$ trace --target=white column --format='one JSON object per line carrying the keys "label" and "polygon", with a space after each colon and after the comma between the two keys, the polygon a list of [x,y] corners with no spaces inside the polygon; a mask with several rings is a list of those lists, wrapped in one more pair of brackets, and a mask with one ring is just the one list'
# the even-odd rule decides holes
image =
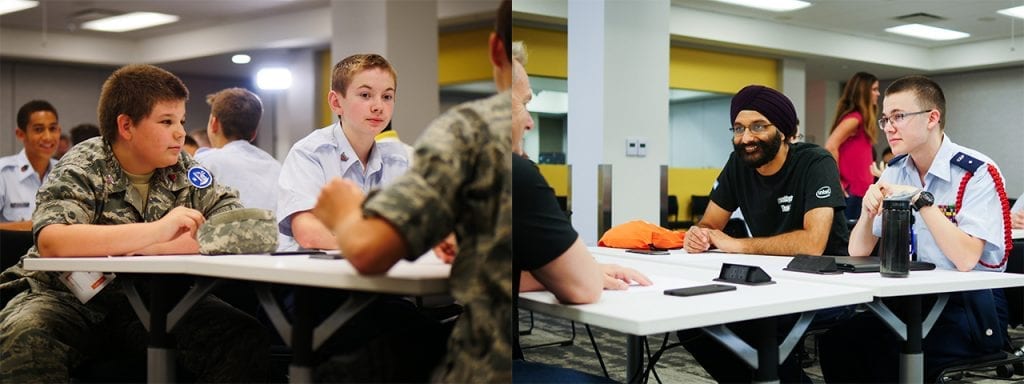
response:
{"label": "white column", "polygon": [[257,142],[261,148],[267,151],[280,161],[284,161],[292,145],[318,127],[316,120],[316,103],[324,102],[325,96],[315,95],[316,58],[312,49],[302,49],[291,52],[287,66],[292,73],[292,86],[286,90],[266,90],[259,93],[264,103],[264,115],[259,126]]}
{"label": "white column", "polygon": [[806,141],[820,145],[824,145],[833,127],[831,126],[835,111],[835,106],[839,96],[838,83],[834,81],[818,80],[807,83],[806,92],[807,96],[806,113],[807,122],[803,124],[806,137]]}
{"label": "white column", "polygon": [[803,60],[789,59],[783,59],[781,63],[781,72],[779,78],[781,79],[779,91],[783,92],[793,103],[800,123],[798,127],[798,133],[806,134],[807,126],[805,118],[807,116],[806,112],[806,64]]}
{"label": "white column", "polygon": [[[612,226],[638,218],[655,223],[659,222],[660,184],[659,165],[668,164],[668,96],[669,24],[670,4],[668,0],[636,1],[610,0],[603,1],[570,0],[568,12],[569,79],[568,162],[571,166],[573,224],[588,245],[595,245],[600,235],[597,231],[597,165],[612,164]],[[647,144],[646,157],[626,157],[626,137],[642,138]]]}
{"label": "white column", "polygon": [[344,58],[355,53],[376,53],[386,57],[398,73],[396,106],[392,120],[394,128],[405,142],[412,144],[439,113],[438,60],[438,35],[437,0],[348,0],[331,2],[332,39],[331,44],[332,65]]}

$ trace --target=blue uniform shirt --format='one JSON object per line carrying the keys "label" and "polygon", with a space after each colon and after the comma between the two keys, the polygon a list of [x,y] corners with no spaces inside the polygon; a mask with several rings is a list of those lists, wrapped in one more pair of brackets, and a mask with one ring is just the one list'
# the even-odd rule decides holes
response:
{"label": "blue uniform shirt", "polygon": [[226,144],[221,148],[200,148],[194,158],[215,176],[215,182],[229,186],[238,190],[240,200],[245,207],[266,209],[276,213],[277,195],[277,186],[281,165],[276,159],[266,152],[244,140],[235,140]]}
{"label": "blue uniform shirt", "polygon": [[[1001,202],[995,188],[993,180],[986,167],[995,165],[992,160],[979,152],[953,143],[945,133],[942,142],[922,185],[916,166],[909,155],[902,157],[889,166],[879,178],[879,182],[912,186],[933,193],[935,200],[935,205],[953,219],[961,231],[985,241],[980,261],[993,265],[1000,264],[1003,259],[1005,250],[1004,227]],[[939,268],[956,270],[955,265],[941,251],[923,219],[915,212],[914,230],[916,235],[916,245],[918,260],[932,262]],[[960,182],[968,171],[950,162],[959,151],[987,163],[978,169],[967,185],[959,212],[953,217]],[[881,236],[881,214],[873,221],[873,234],[877,237]],[[977,263],[974,270],[994,270]],[[1005,265],[997,270],[1005,270]]]}
{"label": "blue uniform shirt", "polygon": [[[0,222],[7,222],[31,220],[33,212],[36,206],[36,193],[43,183],[38,174],[30,164],[24,149],[22,149],[18,154],[0,158],[0,205]],[[45,178],[56,164],[56,160],[51,159],[44,176]]]}
{"label": "blue uniform shirt", "polygon": [[365,171],[350,143],[344,135],[339,124],[335,124],[316,130],[293,145],[283,164],[279,178],[277,212],[278,228],[281,235],[279,250],[296,250],[298,246],[293,237],[291,225],[291,216],[296,213],[310,210],[314,207],[321,189],[329,180],[339,176],[353,181],[366,192],[384,185],[405,172],[409,166],[408,154],[400,143],[376,143],[370,152]]}

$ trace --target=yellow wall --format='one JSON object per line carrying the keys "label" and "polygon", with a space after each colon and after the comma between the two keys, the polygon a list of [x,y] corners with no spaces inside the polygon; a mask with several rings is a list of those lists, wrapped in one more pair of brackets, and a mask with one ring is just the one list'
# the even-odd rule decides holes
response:
{"label": "yellow wall", "polygon": [[330,85],[334,63],[332,63],[330,50],[325,50],[317,53],[318,71],[319,78],[316,78],[314,102],[319,104],[317,109],[319,120],[317,127],[323,127],[331,124],[334,120],[334,115],[329,106],[327,100],[327,96],[330,89]]}
{"label": "yellow wall", "polygon": [[492,67],[489,61],[488,48],[487,42],[492,28],[483,28],[472,30],[460,31],[440,34],[438,42],[439,47],[438,58],[438,81],[441,86],[458,83],[478,81],[493,81]]}
{"label": "yellow wall", "polygon": [[712,168],[669,168],[668,173],[668,194],[677,196],[679,205],[678,220],[690,220],[689,210],[691,195],[709,195],[712,187],[721,170]]}
{"label": "yellow wall", "polygon": [[[691,195],[709,195],[712,187],[721,170],[712,168],[668,168],[668,194],[677,196],[679,204],[678,220],[689,220],[690,217],[688,213]],[[568,192],[569,171],[567,165],[539,164],[540,172],[558,196],[566,196]]]}
{"label": "yellow wall", "polygon": [[768,86],[772,88],[778,88],[778,62],[773,59],[761,58],[676,47],[671,47],[670,52],[670,76],[669,83],[671,88],[687,89],[734,94],[743,87],[750,84],[759,84]]}
{"label": "yellow wall", "polygon": [[[778,88],[778,61],[772,59],[676,47],[671,47],[669,68],[670,74],[669,87],[674,88],[688,89],[732,94],[748,84],[759,84]],[[526,42],[529,58],[527,70],[530,75],[560,78],[568,78],[567,61],[567,36],[566,32],[520,27],[514,27],[512,39]]]}
{"label": "yellow wall", "polygon": [[557,164],[538,164],[541,173],[550,186],[553,188],[557,196],[568,196],[568,183],[569,177],[568,170],[568,166]]}
{"label": "yellow wall", "polygon": [[567,78],[568,74],[567,63],[567,36],[564,32],[529,28],[519,27],[513,27],[513,41],[524,41],[527,47],[528,61],[526,68],[530,75],[560,78]]}

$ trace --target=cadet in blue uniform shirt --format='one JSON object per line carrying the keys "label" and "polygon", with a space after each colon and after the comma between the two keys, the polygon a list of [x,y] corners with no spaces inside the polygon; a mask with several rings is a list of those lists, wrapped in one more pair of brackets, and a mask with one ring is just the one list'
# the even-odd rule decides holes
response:
{"label": "cadet in blue uniform shirt", "polygon": [[277,218],[281,235],[280,250],[295,250],[299,248],[337,249],[337,241],[326,227],[308,212],[315,205],[320,190],[331,179],[338,176],[351,180],[361,187],[364,193],[385,184],[408,169],[409,161],[405,148],[397,143],[375,143],[374,137],[385,129],[392,116],[397,84],[397,77],[389,62],[381,56],[373,54],[356,54],[338,62],[333,70],[329,104],[333,112],[340,117],[340,122],[317,130],[296,143],[287,155],[280,173],[277,212]]}
{"label": "cadet in blue uniform shirt", "polygon": [[[964,271],[1001,271],[1005,269],[1008,223],[1003,220],[1009,207],[998,168],[986,155],[953,143],[944,130],[946,112],[944,95],[938,84],[925,77],[911,76],[897,80],[888,87],[879,124],[897,157],[865,194],[861,215],[851,235],[849,249],[851,256],[869,255],[881,235],[881,203],[885,196],[908,190],[923,190],[913,198],[917,255],[919,260],[935,263],[937,268]],[[925,381],[934,381],[943,366],[958,361],[994,353],[1006,343],[1006,302],[1001,289],[952,293],[949,302],[923,343]],[[827,382],[892,382],[897,380],[899,372],[897,350],[901,343],[873,313],[864,313],[831,330],[820,339],[822,368]]]}
{"label": "cadet in blue uniform shirt", "polygon": [[[17,116],[16,138],[23,143],[24,149],[15,155],[0,158],[0,222],[30,221],[35,207],[35,196],[45,178],[56,164],[56,160],[52,158],[57,149],[61,133],[57,111],[50,103],[42,100],[33,100],[20,107]],[[31,229],[31,224],[27,224],[25,230]]]}

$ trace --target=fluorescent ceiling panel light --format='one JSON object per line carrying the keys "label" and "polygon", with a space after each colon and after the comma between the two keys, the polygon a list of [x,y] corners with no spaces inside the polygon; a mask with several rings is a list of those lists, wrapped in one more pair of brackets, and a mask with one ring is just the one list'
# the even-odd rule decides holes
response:
{"label": "fluorescent ceiling panel light", "polygon": [[292,76],[289,69],[284,68],[265,68],[257,71],[256,81],[258,88],[266,90],[281,90],[290,88],[292,81]]}
{"label": "fluorescent ceiling panel light", "polygon": [[249,55],[243,54],[237,54],[232,56],[231,61],[236,64],[246,64],[250,62],[251,62],[251,58]]}
{"label": "fluorescent ceiling panel light", "polygon": [[108,32],[123,32],[147,28],[151,27],[175,22],[179,20],[179,16],[153,12],[135,12],[89,21],[82,24],[81,28],[85,29]]}
{"label": "fluorescent ceiling panel light", "polygon": [[27,9],[33,8],[38,6],[39,2],[32,0],[0,0],[0,15],[16,12]]}
{"label": "fluorescent ceiling panel light", "polygon": [[810,6],[812,3],[798,0],[714,0],[719,2],[732,4],[747,7],[779,12],[786,12],[804,8]]}
{"label": "fluorescent ceiling panel light", "polygon": [[907,24],[884,29],[886,31],[892,33],[923,39],[939,41],[953,40],[965,38],[970,36],[970,34],[958,31],[918,24]]}
{"label": "fluorescent ceiling panel light", "polygon": [[1024,6],[1014,7],[1000,10],[996,11],[1001,14],[1019,18],[1024,19]]}

